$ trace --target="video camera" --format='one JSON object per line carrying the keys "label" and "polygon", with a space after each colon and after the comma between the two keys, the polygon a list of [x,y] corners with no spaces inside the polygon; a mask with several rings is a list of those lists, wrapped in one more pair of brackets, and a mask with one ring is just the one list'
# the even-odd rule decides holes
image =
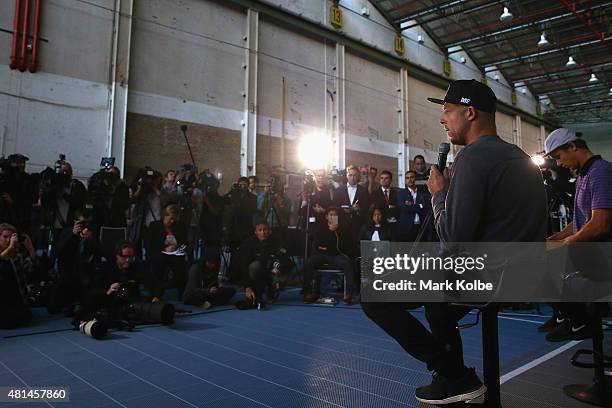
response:
{"label": "video camera", "polygon": [[111,196],[115,193],[115,190],[120,180],[119,175],[114,172],[110,172],[105,169],[102,169],[97,172],[93,174],[90,178],[88,182],[88,190],[90,195],[94,198],[101,198]]}
{"label": "video camera", "polygon": [[153,191],[155,186],[159,183],[162,177],[161,173],[155,170],[148,166],[139,169],[132,184],[133,191],[140,187],[142,188],[143,192],[148,193]]}
{"label": "video camera", "polygon": [[66,154],[59,154],[59,158],[55,162],[53,168],[48,167],[40,173],[41,179],[41,188],[43,196],[43,206],[48,201],[47,198],[51,199],[52,202],[57,196],[62,194],[62,190],[67,186],[71,179],[71,174],[63,167],[66,163]]}
{"label": "video camera", "polygon": [[216,176],[207,169],[206,169],[201,173],[199,174],[199,178],[197,186],[203,193],[204,195],[208,195],[209,193],[218,189],[220,183]]}
{"label": "video camera", "polygon": [[197,180],[197,169],[193,165],[189,164],[185,164],[179,167],[177,174],[177,178],[176,183],[178,192],[184,195],[191,195],[191,194],[196,186]]}
{"label": "video camera", "polygon": [[345,169],[338,169],[334,167],[330,170],[328,174],[328,178],[332,181],[339,184],[344,184],[346,181],[346,176],[347,174]]}

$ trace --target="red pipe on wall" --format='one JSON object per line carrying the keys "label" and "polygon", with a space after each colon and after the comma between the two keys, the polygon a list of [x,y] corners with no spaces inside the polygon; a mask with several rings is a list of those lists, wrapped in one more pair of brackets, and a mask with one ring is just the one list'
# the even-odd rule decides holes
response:
{"label": "red pipe on wall", "polygon": [[32,52],[30,65],[29,70],[32,73],[36,72],[37,68],[37,55],[39,39],[40,14],[41,0],[35,0],[34,30],[32,42]]}
{"label": "red pipe on wall", "polygon": [[27,50],[27,44],[29,16],[30,0],[24,0],[24,13],[22,35],[21,62],[20,60],[19,64],[19,71],[24,72],[26,68]]}
{"label": "red pipe on wall", "polygon": [[21,0],[15,0],[15,5],[14,20],[12,41],[12,45],[10,59],[10,63],[9,65],[12,70],[16,69],[18,64],[18,57],[19,27],[19,21],[21,4]]}

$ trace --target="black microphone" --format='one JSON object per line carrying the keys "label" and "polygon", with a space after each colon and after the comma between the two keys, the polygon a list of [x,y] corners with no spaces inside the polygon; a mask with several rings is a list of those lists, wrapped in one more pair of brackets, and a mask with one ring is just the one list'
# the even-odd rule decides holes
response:
{"label": "black microphone", "polygon": [[447,156],[450,151],[450,144],[446,142],[442,142],[439,146],[438,153],[439,153],[437,166],[439,170],[439,171],[443,173],[446,166]]}
{"label": "black microphone", "polygon": [[180,130],[181,128],[181,131],[185,132],[187,129],[187,125],[181,125]]}

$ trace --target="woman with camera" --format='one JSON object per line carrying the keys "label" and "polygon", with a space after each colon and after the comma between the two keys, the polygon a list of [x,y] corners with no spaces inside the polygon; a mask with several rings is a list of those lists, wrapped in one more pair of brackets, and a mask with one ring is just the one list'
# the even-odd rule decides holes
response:
{"label": "woman with camera", "polygon": [[30,237],[24,234],[19,236],[15,227],[11,224],[3,223],[0,227],[0,329],[9,329],[28,324],[32,317],[27,301],[28,292],[27,285],[27,275],[33,271],[35,263],[35,253]]}

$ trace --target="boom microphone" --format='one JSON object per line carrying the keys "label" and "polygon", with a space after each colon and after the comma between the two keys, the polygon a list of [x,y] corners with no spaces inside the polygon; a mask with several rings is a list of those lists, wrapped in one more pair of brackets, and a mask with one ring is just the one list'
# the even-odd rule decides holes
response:
{"label": "boom microphone", "polygon": [[438,154],[439,152],[437,166],[439,170],[439,171],[443,173],[446,166],[447,156],[450,151],[450,144],[445,142],[443,142],[439,144]]}

